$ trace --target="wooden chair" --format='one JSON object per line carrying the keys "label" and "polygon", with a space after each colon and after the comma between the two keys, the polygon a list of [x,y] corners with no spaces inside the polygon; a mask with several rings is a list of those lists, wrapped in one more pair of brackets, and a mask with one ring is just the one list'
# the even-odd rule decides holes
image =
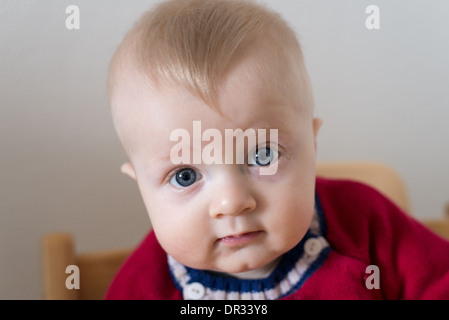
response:
{"label": "wooden chair", "polygon": [[[43,244],[44,298],[52,300],[70,299],[99,300],[104,298],[107,289],[113,277],[127,256],[132,252],[132,248],[100,252],[78,253],[75,247],[75,241],[72,235],[68,233],[52,233],[44,236]],[[318,163],[316,175],[329,178],[344,178],[363,182],[377,189],[392,200],[407,213],[411,215],[411,209],[405,185],[400,176],[389,167],[379,163],[363,162],[343,163]],[[449,239],[449,219],[423,221],[423,223],[438,234]],[[66,280],[70,274],[65,273],[68,265],[75,265],[79,267],[80,273],[80,288],[68,290],[66,286]]]}
{"label": "wooden chair", "polygon": [[[77,253],[76,250],[74,237],[69,233],[58,233],[45,234],[42,243],[43,255],[44,297],[48,300],[100,300],[104,298],[107,289],[115,274],[128,255],[132,252],[132,248],[128,248],[106,251],[83,253]],[[71,265],[76,265],[79,269],[80,283],[79,289],[68,289],[66,286],[66,280],[72,273],[66,273],[66,268]]]}

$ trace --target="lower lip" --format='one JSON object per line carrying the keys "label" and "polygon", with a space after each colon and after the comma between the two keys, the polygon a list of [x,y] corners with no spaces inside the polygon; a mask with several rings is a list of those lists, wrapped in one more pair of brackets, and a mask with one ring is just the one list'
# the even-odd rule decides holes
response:
{"label": "lower lip", "polygon": [[250,242],[259,236],[262,232],[263,231],[257,231],[255,232],[251,232],[243,234],[239,236],[233,237],[226,237],[218,239],[219,242],[224,244],[227,245],[242,245],[246,244]]}

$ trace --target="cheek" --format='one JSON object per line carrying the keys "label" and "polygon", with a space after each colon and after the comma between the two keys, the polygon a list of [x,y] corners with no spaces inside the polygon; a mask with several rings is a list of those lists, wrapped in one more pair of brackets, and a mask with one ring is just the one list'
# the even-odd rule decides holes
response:
{"label": "cheek", "polygon": [[305,234],[310,226],[311,221],[314,213],[315,199],[315,186],[314,179],[309,178],[308,181],[303,181],[299,184],[296,179],[289,179],[283,183],[281,188],[273,188],[269,195],[270,203],[267,213],[269,213],[269,220],[266,225],[276,236],[281,245],[291,247],[297,244]]}
{"label": "cheek", "polygon": [[275,212],[277,212],[273,226],[277,228],[277,231],[283,234],[292,236],[299,232],[301,237],[307,230],[309,228],[314,211],[314,201],[309,199],[311,197],[297,195],[290,197],[284,193],[282,196],[278,197],[278,201],[276,205]]}
{"label": "cheek", "polygon": [[194,208],[193,205],[185,206],[180,206],[170,201],[164,201],[164,195],[157,197],[152,197],[152,199],[147,201],[147,209],[151,222],[154,231],[159,243],[165,251],[178,261],[192,268],[204,267],[203,264],[210,250],[209,245],[212,238],[207,218],[205,220],[203,211],[199,208]]}
{"label": "cheek", "polygon": [[[192,223],[187,219],[166,217],[172,213],[174,213],[166,208],[165,210],[159,213],[151,212],[150,217],[155,234],[160,244],[164,250],[178,261],[189,266],[191,259],[194,261],[200,257],[195,256],[200,252],[202,252],[199,247],[204,244],[201,241],[205,231],[204,228],[197,224]],[[162,213],[164,217],[161,217]]]}

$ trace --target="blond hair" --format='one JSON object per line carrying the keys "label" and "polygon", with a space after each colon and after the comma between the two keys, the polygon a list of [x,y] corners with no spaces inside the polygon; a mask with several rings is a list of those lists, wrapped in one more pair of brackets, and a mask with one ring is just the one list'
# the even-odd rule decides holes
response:
{"label": "blond hair", "polygon": [[212,107],[216,107],[217,91],[230,68],[248,54],[258,57],[258,70],[272,90],[283,90],[286,83],[280,84],[283,79],[297,83],[297,101],[303,108],[312,109],[313,101],[310,83],[304,64],[302,52],[295,33],[279,15],[252,1],[246,0],[170,0],[162,3],[144,14],[127,35],[115,54],[111,62],[108,83],[109,97],[113,99],[115,91],[120,84],[121,74],[126,72],[126,62],[134,64],[135,70],[140,70],[152,84],[167,83],[184,86]]}

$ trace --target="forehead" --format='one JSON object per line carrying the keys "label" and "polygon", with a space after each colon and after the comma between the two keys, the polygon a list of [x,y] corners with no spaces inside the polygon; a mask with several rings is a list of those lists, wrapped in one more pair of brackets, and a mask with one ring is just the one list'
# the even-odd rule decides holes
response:
{"label": "forehead", "polygon": [[247,59],[231,70],[218,91],[219,112],[211,108],[201,99],[182,86],[145,86],[141,80],[132,81],[132,85],[128,86],[126,104],[126,111],[122,120],[125,127],[125,133],[133,151],[144,151],[149,145],[156,146],[162,153],[170,144],[170,135],[173,130],[184,129],[191,132],[193,121],[201,121],[202,129],[214,128],[224,132],[225,129],[269,128],[274,129],[287,129],[292,121],[301,118],[300,110],[295,104],[295,99],[290,99],[289,96],[271,89],[269,82],[262,78],[256,70],[257,66],[251,59]]}

